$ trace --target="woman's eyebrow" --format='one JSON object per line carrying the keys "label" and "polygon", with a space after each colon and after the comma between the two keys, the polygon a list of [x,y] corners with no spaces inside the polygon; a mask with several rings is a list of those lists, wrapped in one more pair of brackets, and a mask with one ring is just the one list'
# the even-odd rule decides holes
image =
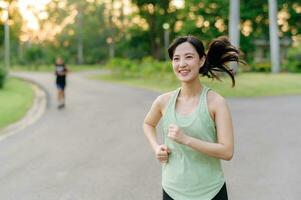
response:
{"label": "woman's eyebrow", "polygon": [[[191,52],[187,52],[189,53],[185,53],[184,56],[189,55],[195,55],[195,53]],[[178,54],[176,54],[172,57],[181,56]]]}
{"label": "woman's eyebrow", "polygon": [[188,53],[183,54],[185,55],[194,55],[194,53],[192,52],[188,52]]}

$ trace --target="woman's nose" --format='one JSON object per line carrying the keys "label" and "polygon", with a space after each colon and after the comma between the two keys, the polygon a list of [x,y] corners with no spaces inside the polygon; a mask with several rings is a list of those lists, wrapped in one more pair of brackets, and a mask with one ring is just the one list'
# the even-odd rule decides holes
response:
{"label": "woman's nose", "polygon": [[179,67],[185,67],[187,63],[186,63],[185,59],[180,59],[179,63]]}

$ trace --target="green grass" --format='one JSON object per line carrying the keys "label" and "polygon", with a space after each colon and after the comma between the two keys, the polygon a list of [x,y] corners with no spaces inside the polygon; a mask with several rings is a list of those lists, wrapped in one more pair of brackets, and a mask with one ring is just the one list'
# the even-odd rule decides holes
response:
{"label": "green grass", "polygon": [[[283,73],[279,74],[257,73],[241,73],[236,76],[236,86],[232,89],[231,84],[229,77],[221,81],[209,79],[205,77],[201,77],[201,82],[209,87],[213,89],[222,95],[228,97],[248,97],[265,96],[269,96],[290,95],[301,94],[301,74],[295,74]],[[161,93],[172,90],[179,86],[179,82],[173,77],[175,75],[167,75],[161,79],[154,77],[148,79],[134,78],[119,78],[109,75],[100,75],[92,77],[92,78],[116,83],[125,84],[130,86],[143,88],[161,92]]]}
{"label": "green grass", "polygon": [[30,84],[15,78],[9,78],[5,84],[4,88],[0,90],[0,129],[12,123],[17,121],[23,117],[31,106],[33,102],[34,97],[34,93],[30,85]]}

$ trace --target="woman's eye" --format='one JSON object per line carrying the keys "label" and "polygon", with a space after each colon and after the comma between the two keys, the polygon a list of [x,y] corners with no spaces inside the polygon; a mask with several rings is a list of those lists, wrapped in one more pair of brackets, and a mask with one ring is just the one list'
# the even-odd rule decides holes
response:
{"label": "woman's eye", "polygon": [[174,61],[178,61],[180,59],[176,58],[173,58]]}
{"label": "woman's eye", "polygon": [[188,56],[185,58],[189,59],[194,58],[192,56]]}

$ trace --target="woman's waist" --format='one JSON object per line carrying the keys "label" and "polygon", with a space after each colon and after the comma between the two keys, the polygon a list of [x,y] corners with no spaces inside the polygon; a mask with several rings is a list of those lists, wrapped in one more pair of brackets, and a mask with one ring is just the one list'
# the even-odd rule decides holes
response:
{"label": "woman's waist", "polygon": [[223,173],[223,171],[220,162],[214,161],[205,162],[204,160],[200,160],[198,161],[189,159],[179,160],[173,158],[168,161],[168,163],[163,165],[162,170],[162,178],[177,183],[182,182],[191,183],[192,185],[204,183],[204,184],[208,184],[210,182],[215,182],[224,178]]}
{"label": "woman's waist", "polygon": [[174,165],[189,165],[198,167],[199,166],[206,167],[210,168],[214,166],[218,166],[218,168],[221,164],[220,159],[213,157],[201,152],[199,152],[183,145],[182,146],[181,148],[174,148],[173,146],[169,146],[169,148],[171,152],[169,155],[169,164]]}

